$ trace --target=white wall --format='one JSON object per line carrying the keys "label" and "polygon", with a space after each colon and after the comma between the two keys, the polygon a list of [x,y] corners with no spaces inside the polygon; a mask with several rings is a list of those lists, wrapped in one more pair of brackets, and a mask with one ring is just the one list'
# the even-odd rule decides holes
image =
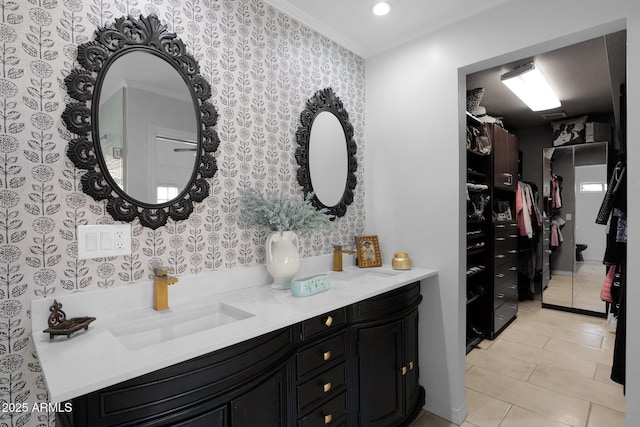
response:
{"label": "white wall", "polygon": [[[543,0],[532,2],[515,0],[494,10],[369,59],[366,64],[366,149],[365,162],[367,232],[378,234],[382,245],[390,251],[404,250],[409,252],[417,265],[437,268],[440,273],[438,279],[424,284],[421,311],[421,381],[427,391],[426,409],[460,424],[468,412],[464,399],[465,372],[465,279],[463,194],[464,178],[464,95],[466,74],[626,28],[628,32],[628,109],[630,117],[640,110],[640,89],[633,77],[640,75],[640,12],[637,0],[566,0],[562,2]],[[627,404],[627,420],[640,419],[640,368],[636,365],[628,365]],[[632,198],[629,202],[629,254],[638,253],[639,241],[633,237],[640,212],[640,202]],[[640,149],[632,143],[640,138],[640,124],[631,119],[628,126],[628,160],[640,165]],[[628,342],[628,359],[637,360],[640,355],[640,345],[636,340]],[[633,167],[629,172],[629,194],[637,192],[640,185]],[[633,312],[633,302],[628,316],[630,325],[640,325],[640,314]],[[634,284],[640,274],[631,262],[628,282]],[[629,300],[640,300],[640,289],[630,287]]]}

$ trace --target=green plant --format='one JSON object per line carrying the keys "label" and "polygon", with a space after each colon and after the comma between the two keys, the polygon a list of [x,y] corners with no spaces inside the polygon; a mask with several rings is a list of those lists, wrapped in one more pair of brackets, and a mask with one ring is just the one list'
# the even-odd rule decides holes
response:
{"label": "green plant", "polygon": [[288,197],[281,193],[277,195],[264,195],[254,188],[248,188],[240,199],[241,205],[239,221],[252,226],[260,226],[268,228],[273,231],[296,231],[302,234],[321,230],[329,226],[331,218],[327,213],[327,209],[317,209],[312,205],[311,200],[313,193],[309,193],[305,199]]}

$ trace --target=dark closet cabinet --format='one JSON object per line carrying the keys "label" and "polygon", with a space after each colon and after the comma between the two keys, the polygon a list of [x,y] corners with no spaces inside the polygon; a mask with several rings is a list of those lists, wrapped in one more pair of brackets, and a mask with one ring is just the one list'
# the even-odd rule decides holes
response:
{"label": "dark closet cabinet", "polygon": [[418,306],[421,300],[419,281],[346,307],[340,308],[258,337],[73,399],[73,412],[57,414],[57,423],[62,426],[155,426],[249,427],[392,426],[406,425],[416,417],[424,403],[424,389],[418,385]]}
{"label": "dark closet cabinet", "polygon": [[[517,312],[517,252],[518,230],[516,219],[515,196],[518,184],[518,146],[516,137],[496,124],[483,124],[474,117],[467,114],[467,272],[467,353],[484,338],[494,339],[514,317]],[[489,139],[491,147],[490,153],[478,151],[476,144],[468,139],[478,135],[484,136]]]}

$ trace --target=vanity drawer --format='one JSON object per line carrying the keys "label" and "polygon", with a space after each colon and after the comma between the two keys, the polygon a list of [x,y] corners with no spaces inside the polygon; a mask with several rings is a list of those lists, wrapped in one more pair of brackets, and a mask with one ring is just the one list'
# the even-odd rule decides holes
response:
{"label": "vanity drawer", "polygon": [[345,426],[347,425],[347,411],[346,392],[344,392],[339,395],[302,418],[298,422],[298,427],[324,427],[328,426],[332,427]]}
{"label": "vanity drawer", "polygon": [[345,362],[333,368],[328,370],[305,382],[297,387],[297,408],[299,413],[302,413],[312,405],[321,402],[322,400],[332,396],[344,390],[346,386],[346,373]]}
{"label": "vanity drawer", "polygon": [[301,322],[301,327],[300,338],[303,340],[331,331],[338,329],[346,324],[346,308],[344,307]]}
{"label": "vanity drawer", "polygon": [[373,297],[350,306],[349,320],[355,323],[375,320],[387,316],[394,316],[401,315],[403,311],[407,311],[411,310],[419,305],[422,299],[420,292],[420,282],[414,282],[401,288],[386,292],[384,294]]}
{"label": "vanity drawer", "polygon": [[509,300],[503,304],[499,308],[495,310],[494,315],[494,333],[498,332],[510,321],[515,317],[518,311],[518,305],[517,296]]}
{"label": "vanity drawer", "polygon": [[344,357],[346,344],[346,336],[344,332],[337,335],[301,351],[296,354],[297,368],[297,374],[299,378],[304,376],[319,368],[324,367],[341,358]]}

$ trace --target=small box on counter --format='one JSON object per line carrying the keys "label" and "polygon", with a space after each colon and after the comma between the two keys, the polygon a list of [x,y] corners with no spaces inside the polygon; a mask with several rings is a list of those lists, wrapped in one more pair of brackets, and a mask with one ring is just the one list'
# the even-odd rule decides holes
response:
{"label": "small box on counter", "polygon": [[311,295],[328,290],[329,288],[329,277],[325,274],[321,274],[292,280],[291,285],[291,292],[293,296],[302,297]]}

